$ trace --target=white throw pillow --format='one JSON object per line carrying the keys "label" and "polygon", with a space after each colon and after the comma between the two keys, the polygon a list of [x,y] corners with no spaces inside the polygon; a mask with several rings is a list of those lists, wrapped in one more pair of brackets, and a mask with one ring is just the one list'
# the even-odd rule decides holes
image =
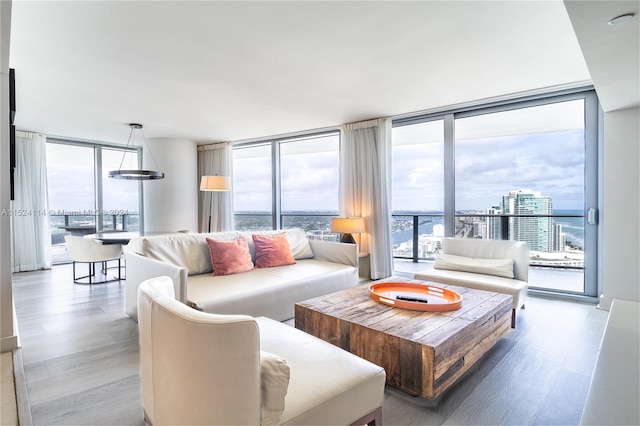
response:
{"label": "white throw pillow", "polygon": [[256,260],[255,251],[255,247],[252,239],[252,235],[262,235],[271,236],[285,232],[289,243],[293,257],[297,260],[302,259],[313,258],[314,255],[309,242],[304,231],[301,229],[288,229],[286,230],[251,231],[243,231],[239,233],[248,240],[249,248],[254,264]]}
{"label": "white throw pillow", "polygon": [[514,263],[513,259],[496,259],[472,258],[442,253],[437,256],[434,265],[434,269],[450,270],[475,273],[510,278],[514,278]]}
{"label": "white throw pillow", "polygon": [[195,275],[212,272],[212,267],[211,258],[208,246],[206,242],[206,238],[228,241],[238,238],[237,232],[221,232],[219,233],[211,233],[173,234],[150,236],[142,238],[142,248],[139,252],[143,255],[154,259],[170,263],[177,266],[186,268],[188,271],[188,275]]}
{"label": "white throw pillow", "polygon": [[289,229],[285,231],[289,242],[294,259],[300,259],[313,258],[314,254],[312,250],[308,239],[305,232],[301,229]]}
{"label": "white throw pillow", "polygon": [[281,357],[265,351],[260,351],[261,381],[262,407],[261,406],[262,425],[278,425],[285,407],[285,397],[287,393],[290,375],[290,369],[286,361]]}

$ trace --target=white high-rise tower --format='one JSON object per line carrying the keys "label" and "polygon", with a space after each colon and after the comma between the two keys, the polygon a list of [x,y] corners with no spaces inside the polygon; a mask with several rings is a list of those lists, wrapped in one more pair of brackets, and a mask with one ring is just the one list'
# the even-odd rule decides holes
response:
{"label": "white high-rise tower", "polygon": [[503,195],[502,206],[503,213],[517,216],[509,219],[509,239],[527,242],[531,250],[547,252],[553,251],[553,220],[551,216],[553,211],[551,197],[542,195],[539,192],[524,189],[520,190],[510,191],[508,195]]}

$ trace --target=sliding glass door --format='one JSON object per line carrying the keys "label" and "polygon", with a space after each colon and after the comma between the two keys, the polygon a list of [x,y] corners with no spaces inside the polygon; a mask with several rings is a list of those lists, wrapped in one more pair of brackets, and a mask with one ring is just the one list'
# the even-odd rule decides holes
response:
{"label": "sliding glass door", "polygon": [[586,97],[580,96],[574,99],[564,98],[526,103],[500,108],[494,112],[477,111],[457,115],[455,121],[455,236],[462,238],[486,238],[525,241],[531,250],[530,267],[530,287],[578,294],[593,293],[585,285],[585,251],[595,249],[596,243],[587,244],[585,230],[586,226],[587,194],[590,189],[586,187],[587,159],[587,139],[585,117]]}
{"label": "sliding glass door", "polygon": [[441,237],[519,240],[526,242],[531,249],[529,288],[579,295],[597,296],[597,255],[598,161],[598,101],[592,90],[475,107],[436,115],[396,120],[393,131],[393,181],[394,257],[429,262],[439,252]]}

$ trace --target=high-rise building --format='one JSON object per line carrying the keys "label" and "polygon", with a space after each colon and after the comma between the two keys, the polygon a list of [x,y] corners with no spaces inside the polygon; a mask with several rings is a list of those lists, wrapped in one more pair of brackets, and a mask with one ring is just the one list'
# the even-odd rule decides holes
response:
{"label": "high-rise building", "polygon": [[[516,216],[509,218],[509,239],[527,242],[531,250],[547,252],[553,251],[553,227],[552,208],[552,201],[551,197],[541,195],[541,193],[524,189],[511,191],[502,198],[502,209],[503,213]],[[547,217],[537,215],[548,215]]]}
{"label": "high-rise building", "polygon": [[[501,239],[500,230],[501,217],[486,217],[486,238],[491,239]],[[486,213],[488,216],[501,215],[503,210],[498,206],[493,206],[490,208],[486,209]]]}
{"label": "high-rise building", "polygon": [[440,224],[436,224],[434,225],[433,226],[433,236],[435,237],[444,238],[444,225]]}
{"label": "high-rise building", "polygon": [[473,237],[475,238],[482,239],[486,239],[487,237],[487,226],[485,222],[479,221],[474,221],[473,224]]}
{"label": "high-rise building", "polygon": [[562,224],[555,223],[553,230],[553,251],[558,252],[562,252],[565,250],[566,240],[566,235],[562,231]]}

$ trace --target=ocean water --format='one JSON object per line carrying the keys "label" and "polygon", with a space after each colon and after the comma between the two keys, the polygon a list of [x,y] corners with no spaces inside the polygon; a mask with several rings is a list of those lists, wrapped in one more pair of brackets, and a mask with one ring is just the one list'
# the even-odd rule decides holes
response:
{"label": "ocean water", "polygon": [[[585,217],[556,217],[554,222],[562,225],[562,231],[565,233],[567,241],[578,247],[584,248],[584,227]],[[407,229],[392,232],[392,239],[394,244],[399,244],[403,242],[410,241],[413,237],[413,231],[410,225],[412,220],[408,215],[400,218],[394,217],[394,222],[403,221],[407,223]],[[429,222],[424,222],[426,218],[421,217],[418,229],[419,235],[424,234],[429,235],[433,235],[433,226],[436,224],[444,224],[444,219],[441,217],[428,217]],[[570,214],[582,214],[581,210],[560,210],[553,213],[557,215]]]}

